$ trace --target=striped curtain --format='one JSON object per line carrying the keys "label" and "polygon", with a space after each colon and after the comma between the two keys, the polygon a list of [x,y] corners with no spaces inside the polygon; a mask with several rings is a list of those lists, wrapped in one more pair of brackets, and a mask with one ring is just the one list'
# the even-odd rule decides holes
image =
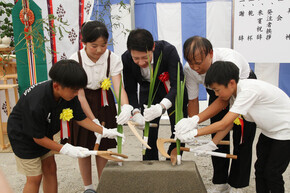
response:
{"label": "striped curtain", "polygon": [[[148,30],[152,33],[155,40],[166,40],[176,46],[184,65],[185,63],[182,52],[182,45],[187,38],[194,35],[199,35],[208,38],[212,43],[214,47],[220,47],[231,48],[232,26],[232,0],[135,0],[135,15],[134,19],[136,28],[144,28]],[[35,2],[42,10],[43,17],[47,17],[47,14],[52,13],[70,24],[66,28],[68,32],[62,40],[58,40],[59,36],[52,37],[44,31],[46,36],[50,38],[50,42],[46,43],[45,47],[56,50],[57,54],[52,54],[46,49],[47,72],[56,61],[63,59],[68,58],[81,47],[80,40],[80,27],[82,22],[89,19],[93,20],[97,20],[97,12],[103,9],[102,1],[98,0],[47,0],[45,4],[43,0],[35,0]],[[126,50],[126,42],[128,34],[123,32],[131,29],[131,23],[130,0],[124,0],[126,7],[120,9],[119,0],[111,0],[112,5],[109,10],[109,14],[120,17],[112,17],[106,16],[105,20],[107,24],[112,26],[110,30],[111,45],[108,47],[117,54],[120,55]],[[287,63],[250,63],[251,67],[257,75],[258,79],[266,81],[281,88],[290,96],[290,61]],[[5,111],[4,93],[0,93],[1,112]],[[201,85],[200,100],[206,100],[207,96],[206,92]],[[124,27],[113,27],[112,23],[122,23]],[[2,119],[3,115],[5,120],[5,113],[2,113]]]}

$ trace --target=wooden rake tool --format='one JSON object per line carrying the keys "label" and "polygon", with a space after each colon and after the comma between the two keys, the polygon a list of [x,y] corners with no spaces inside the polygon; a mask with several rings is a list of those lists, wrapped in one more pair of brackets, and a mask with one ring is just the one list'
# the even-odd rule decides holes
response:
{"label": "wooden rake tool", "polygon": [[151,148],[142,138],[137,131],[133,122],[132,121],[128,121],[128,125],[131,130],[137,138],[146,148],[151,149]]}
{"label": "wooden rake tool", "polygon": [[[235,155],[223,153],[217,152],[207,151],[203,152],[208,155],[219,157],[225,158],[236,159],[237,159],[237,156]],[[175,147],[171,152],[170,158],[172,165],[176,165],[177,159],[177,150]],[[180,147],[180,148],[181,151],[194,152],[192,153],[196,152],[193,148]]]}
{"label": "wooden rake tool", "polygon": [[[157,143],[157,147],[159,152],[165,157],[167,158],[171,158],[167,153],[165,150],[164,145],[166,143],[175,143],[176,141],[175,139],[171,139],[159,138],[156,143]],[[219,145],[228,145],[231,143],[228,141],[221,141],[220,140]],[[197,140],[198,143],[207,143],[210,141],[208,140]]]}

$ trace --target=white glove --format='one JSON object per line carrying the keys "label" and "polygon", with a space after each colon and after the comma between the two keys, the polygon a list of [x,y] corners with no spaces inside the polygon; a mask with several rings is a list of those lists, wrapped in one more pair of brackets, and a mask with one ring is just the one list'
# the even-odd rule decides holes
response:
{"label": "white glove", "polygon": [[201,156],[206,155],[205,152],[217,150],[215,149],[219,149],[218,148],[213,141],[210,141],[210,142],[204,145],[202,145],[193,149],[192,152],[196,153],[194,154],[197,155]]}
{"label": "white glove", "polygon": [[[96,143],[100,144],[101,138],[102,138],[102,134],[95,132],[94,133],[96,137]],[[103,128],[103,127],[100,123],[98,119],[93,119],[92,121]]]}
{"label": "white glove", "polygon": [[162,115],[162,109],[163,109],[161,104],[157,104],[155,105],[151,105],[150,108],[146,108],[148,107],[145,105],[143,106],[145,107],[144,111],[144,115],[145,121],[149,122]]}
{"label": "white glove", "polygon": [[195,137],[197,134],[197,129],[194,129],[185,133],[184,132],[180,133],[179,132],[175,132],[175,137],[181,141],[181,142],[186,143],[194,143],[195,141]]}
{"label": "white glove", "polygon": [[121,112],[117,117],[117,124],[120,125],[125,125],[123,124],[127,123],[131,116],[131,112],[133,109],[133,107],[132,106],[128,104],[124,104],[121,108]]}
{"label": "white glove", "polygon": [[184,118],[179,121],[175,126],[175,131],[180,134],[183,133],[187,133],[185,132],[191,131],[198,128],[198,125],[199,117],[196,115],[190,118]]}
{"label": "white glove", "polygon": [[[100,144],[101,140],[103,137],[103,135],[99,133],[95,132],[94,133],[96,137],[96,143]],[[122,144],[126,143],[125,142],[125,137],[122,137]],[[117,142],[117,136],[116,136],[111,139],[115,139]]]}
{"label": "white glove", "polygon": [[101,138],[102,138],[102,134],[95,132],[94,133],[96,137],[96,143],[100,144]]}
{"label": "white glove", "polygon": [[131,119],[132,121],[138,124],[136,127],[141,130],[144,130],[145,124],[145,119],[140,112],[135,114],[134,114],[132,118]]}
{"label": "white glove", "polygon": [[92,121],[96,124],[102,127],[102,125],[100,123],[98,119],[93,119]]}
{"label": "white glove", "polygon": [[98,138],[100,136],[101,136],[103,135],[97,132],[94,132],[95,137]]}
{"label": "white glove", "polygon": [[64,145],[63,146],[60,151],[61,154],[67,155],[71,157],[78,158],[82,158],[90,156],[89,149],[77,146],[72,146],[71,144],[67,143]]}
{"label": "white glove", "polygon": [[103,135],[102,133],[103,138],[108,138],[113,139],[118,136],[124,138],[124,134],[119,133],[117,130],[117,128],[109,129],[105,129],[107,128],[103,127]]}

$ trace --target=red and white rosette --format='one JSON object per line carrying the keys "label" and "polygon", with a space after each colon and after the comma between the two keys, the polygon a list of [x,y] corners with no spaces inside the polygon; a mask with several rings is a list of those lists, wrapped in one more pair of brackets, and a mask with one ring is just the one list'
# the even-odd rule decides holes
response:
{"label": "red and white rosette", "polygon": [[101,92],[101,107],[103,107],[108,106],[108,105],[107,90],[102,89]]}
{"label": "red and white rosette", "polygon": [[244,143],[244,122],[243,118],[239,118],[241,125],[241,135],[240,144]]}
{"label": "red and white rosette", "polygon": [[163,82],[166,92],[168,93],[170,89],[170,88],[169,73],[167,72],[163,72],[163,73],[158,76],[160,77],[158,77],[161,82]]}
{"label": "red and white rosette", "polygon": [[65,139],[66,138],[68,139],[70,136],[69,121],[67,121],[61,120],[61,131],[60,135],[61,139]]}
{"label": "red and white rosette", "polygon": [[70,137],[70,133],[69,122],[73,117],[73,113],[72,109],[68,108],[64,109],[63,109],[62,113],[60,115],[60,126],[61,130],[60,135],[61,139],[65,139],[66,138],[68,139]]}
{"label": "red and white rosette", "polygon": [[241,125],[241,136],[240,143],[241,145],[244,141],[244,120],[240,114],[239,117],[238,117],[234,120],[234,124],[239,125]]}

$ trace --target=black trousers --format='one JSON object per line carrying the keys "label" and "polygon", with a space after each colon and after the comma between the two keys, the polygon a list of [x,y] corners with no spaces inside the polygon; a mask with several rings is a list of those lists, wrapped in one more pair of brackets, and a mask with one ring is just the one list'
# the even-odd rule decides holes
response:
{"label": "black trousers", "polygon": [[[243,142],[241,143],[241,125],[234,125],[233,130],[233,153],[239,158],[236,160],[232,159],[231,166],[229,172],[230,160],[231,159],[227,159],[213,156],[211,157],[213,166],[213,177],[212,182],[215,184],[220,184],[229,183],[231,187],[237,188],[241,188],[245,187],[249,185],[250,176],[252,159],[252,146],[254,139],[256,131],[256,125],[255,123],[244,120],[244,129]],[[211,118],[211,124],[220,120],[226,115],[229,110],[229,106],[228,106],[218,114]],[[218,145],[216,152],[230,153],[230,145]],[[207,90],[210,96],[209,105],[217,98],[212,90]],[[227,134],[223,140],[230,140],[230,134]],[[215,134],[212,134],[213,138]]]}
{"label": "black trousers", "polygon": [[260,134],[258,142],[256,148],[257,156],[257,160],[255,164],[256,188],[257,193],[285,193],[283,176],[282,175],[288,167],[290,159],[290,153],[289,149],[290,145],[290,140],[276,140],[268,137],[262,134]]}
{"label": "black trousers", "polygon": [[[151,123],[157,123],[158,125],[158,127],[157,128],[151,127],[149,128],[148,145],[152,148],[150,149],[146,149],[145,155],[143,155],[143,160],[159,160],[158,151],[157,147],[156,142],[158,138],[158,134],[159,128],[160,117],[157,118],[151,121]],[[174,132],[175,122],[175,113],[173,112],[174,110],[175,109],[171,108],[169,109],[168,110],[168,115],[170,115],[169,117],[171,129],[171,134],[170,138],[174,138],[176,136],[172,133]],[[171,152],[176,146],[176,143],[171,143],[167,152],[169,156]],[[183,147],[186,145],[183,143],[181,143],[181,146]]]}

